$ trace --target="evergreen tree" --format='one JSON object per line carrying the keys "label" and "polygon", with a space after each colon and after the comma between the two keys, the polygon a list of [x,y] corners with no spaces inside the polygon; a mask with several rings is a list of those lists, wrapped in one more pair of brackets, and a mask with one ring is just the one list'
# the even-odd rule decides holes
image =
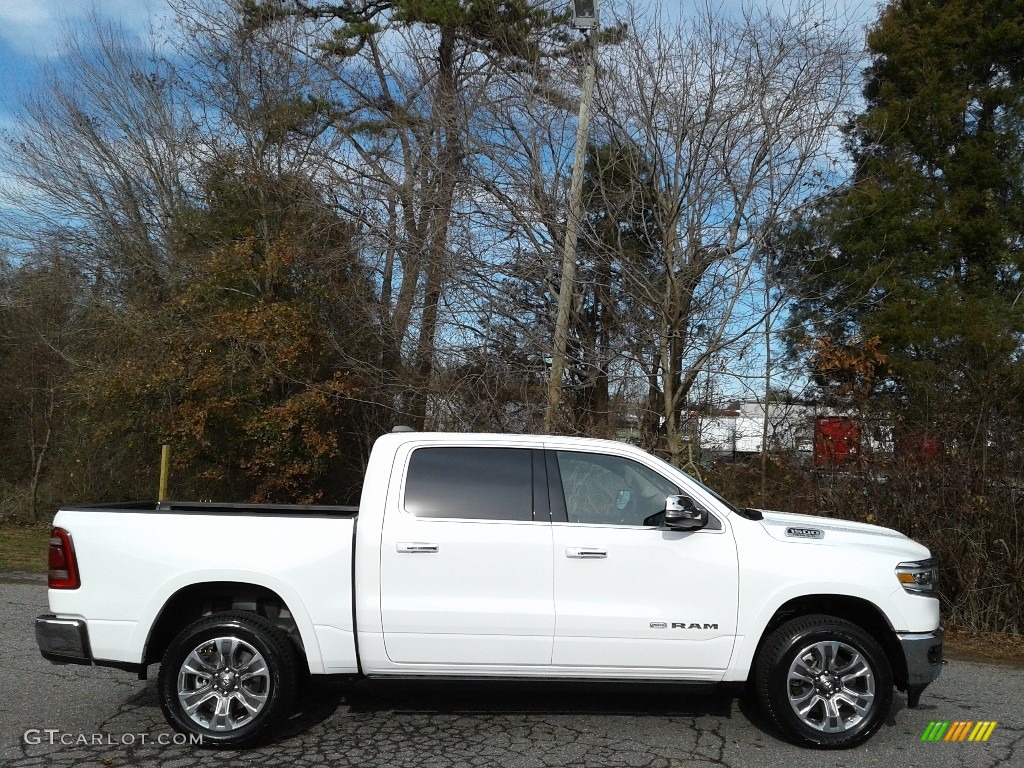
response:
{"label": "evergreen tree", "polygon": [[[872,345],[881,375],[873,380],[896,396],[902,416],[919,430],[931,430],[960,412],[977,426],[1021,399],[1024,317],[1024,3],[1001,0],[896,0],[885,7],[867,38],[872,61],[865,73],[865,109],[846,129],[855,170],[850,183],[822,202],[811,216],[792,224],[784,234],[786,274],[799,299],[793,325],[796,347],[810,353],[812,364],[845,351],[855,355]],[[984,447],[984,427],[970,439]],[[822,384],[828,371],[816,370]]]}
{"label": "evergreen tree", "polygon": [[584,177],[585,218],[579,245],[578,289],[569,340],[569,370],[571,386],[568,398],[576,428],[586,434],[609,435],[615,426],[612,410],[612,367],[616,365],[621,369],[625,360],[638,364],[649,381],[656,371],[655,345],[644,328],[652,310],[637,300],[631,291],[634,274],[652,278],[663,268],[663,240],[653,213],[658,191],[652,162],[634,142],[613,140],[588,148]]}

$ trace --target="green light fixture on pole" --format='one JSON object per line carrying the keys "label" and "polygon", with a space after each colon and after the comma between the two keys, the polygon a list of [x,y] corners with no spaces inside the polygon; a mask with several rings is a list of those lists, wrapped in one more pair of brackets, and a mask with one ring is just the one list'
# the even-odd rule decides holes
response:
{"label": "green light fixture on pole", "polygon": [[573,26],[577,29],[596,29],[599,23],[598,14],[598,4],[597,0],[574,0],[574,11]]}

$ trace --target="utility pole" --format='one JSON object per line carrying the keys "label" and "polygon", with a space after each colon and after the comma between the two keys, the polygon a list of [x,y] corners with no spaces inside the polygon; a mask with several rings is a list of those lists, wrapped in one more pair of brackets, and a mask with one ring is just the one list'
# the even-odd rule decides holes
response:
{"label": "utility pole", "polygon": [[170,461],[170,447],[167,443],[162,445],[158,497],[158,502],[162,502],[167,500],[168,484]]}
{"label": "utility pole", "polygon": [[596,78],[598,11],[598,0],[574,0],[574,27],[584,30],[587,35],[587,55],[577,129],[562,265],[548,392],[548,403],[545,418],[545,432],[551,435],[557,428],[562,392],[562,380],[565,368],[570,310],[573,300],[578,235],[581,223],[582,187],[593,91]]}

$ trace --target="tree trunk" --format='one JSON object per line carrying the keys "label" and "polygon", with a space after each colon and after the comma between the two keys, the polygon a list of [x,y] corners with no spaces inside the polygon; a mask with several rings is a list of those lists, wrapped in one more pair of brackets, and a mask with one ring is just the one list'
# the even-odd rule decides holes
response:
{"label": "tree trunk", "polygon": [[[30,485],[30,497],[29,516],[30,522],[38,522],[37,500],[39,483],[45,458],[52,435],[52,418],[55,400],[52,389],[48,393],[48,399],[44,414],[45,433],[41,445],[36,445],[34,428],[30,430],[30,453],[32,460],[32,475]],[[29,416],[34,419],[34,413]]]}
{"label": "tree trunk", "polygon": [[455,29],[442,26],[438,52],[439,58],[438,83],[436,91],[435,114],[440,117],[439,136],[440,145],[435,172],[437,182],[430,187],[435,191],[433,199],[424,201],[424,206],[429,212],[424,303],[415,361],[417,377],[410,401],[409,412],[413,428],[424,429],[426,422],[427,404],[434,362],[439,303],[442,295],[448,250],[448,233],[461,158],[460,138],[456,122],[456,90],[454,74]]}

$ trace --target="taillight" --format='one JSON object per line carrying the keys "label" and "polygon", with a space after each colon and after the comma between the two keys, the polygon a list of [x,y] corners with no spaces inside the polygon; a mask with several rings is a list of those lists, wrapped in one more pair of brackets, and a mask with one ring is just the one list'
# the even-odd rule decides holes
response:
{"label": "taillight", "polygon": [[48,564],[48,585],[50,589],[77,589],[80,585],[80,581],[75,554],[69,533],[61,528],[53,528],[49,545]]}

